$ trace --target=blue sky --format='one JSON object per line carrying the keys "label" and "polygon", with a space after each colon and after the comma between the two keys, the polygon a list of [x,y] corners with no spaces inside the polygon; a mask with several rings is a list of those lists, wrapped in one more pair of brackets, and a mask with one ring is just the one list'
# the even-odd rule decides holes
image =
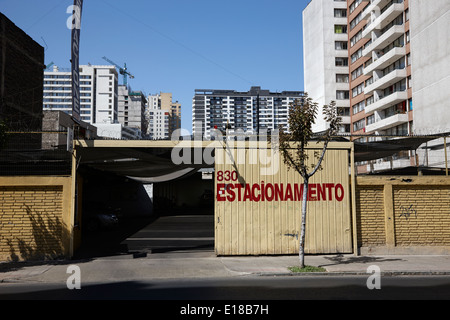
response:
{"label": "blue sky", "polygon": [[[85,0],[81,25],[80,64],[109,64],[101,58],[105,56],[120,65],[127,64],[128,69],[136,78],[128,80],[133,90],[140,90],[148,94],[163,92],[172,92],[173,98],[182,104],[182,128],[191,131],[191,107],[195,89],[229,89],[246,92],[252,86],[258,86],[272,91],[303,90],[302,17],[302,11],[310,0],[229,0],[225,1],[209,0],[173,0],[155,1],[133,0]],[[53,62],[60,67],[70,68],[70,31],[65,24],[69,16],[66,9],[73,4],[73,0],[0,0],[0,11],[45,48],[45,63]]]}

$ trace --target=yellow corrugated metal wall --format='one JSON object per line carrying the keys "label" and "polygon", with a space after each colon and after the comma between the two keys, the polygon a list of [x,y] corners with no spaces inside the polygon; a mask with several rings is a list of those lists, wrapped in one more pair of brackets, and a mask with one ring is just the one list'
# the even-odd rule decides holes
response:
{"label": "yellow corrugated metal wall", "polygon": [[[215,246],[217,255],[263,255],[294,254],[298,252],[301,215],[301,199],[300,194],[303,183],[301,176],[294,169],[289,169],[283,162],[279,153],[271,155],[272,149],[264,150],[253,148],[248,147],[238,147],[216,148],[215,183],[216,202],[215,207]],[[310,180],[311,199],[308,203],[305,253],[352,253],[352,242],[349,173],[349,154],[348,143],[346,148],[329,148],[324,159],[322,171],[318,171]],[[284,189],[277,200],[274,194],[276,186]],[[261,152],[266,152],[272,162],[266,163],[265,157],[261,157]],[[314,150],[311,146],[309,158],[314,159]],[[285,199],[280,199],[282,193]]]}

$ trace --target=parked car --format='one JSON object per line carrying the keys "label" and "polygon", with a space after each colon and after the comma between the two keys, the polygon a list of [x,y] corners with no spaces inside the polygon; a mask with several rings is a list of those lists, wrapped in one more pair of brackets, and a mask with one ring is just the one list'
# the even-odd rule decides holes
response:
{"label": "parked car", "polygon": [[118,226],[119,222],[118,213],[120,209],[113,209],[110,207],[105,207],[104,205],[96,203],[89,203],[83,212],[83,229],[88,232],[92,232],[100,230],[109,230],[114,228]]}
{"label": "parked car", "polygon": [[96,213],[98,214],[93,214],[88,217],[86,226],[87,230],[91,232],[99,230],[106,230],[111,229],[115,227],[119,224],[119,221],[116,215],[112,213]]}

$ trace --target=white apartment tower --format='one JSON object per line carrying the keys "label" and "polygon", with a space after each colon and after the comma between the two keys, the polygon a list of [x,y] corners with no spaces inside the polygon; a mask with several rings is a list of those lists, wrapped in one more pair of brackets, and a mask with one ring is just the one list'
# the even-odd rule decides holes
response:
{"label": "white apartment tower", "polygon": [[326,130],[327,126],[322,116],[322,106],[328,104],[332,101],[336,101],[336,106],[340,108],[343,124],[340,131],[344,133],[350,133],[350,111],[349,88],[349,73],[347,7],[346,1],[324,0],[312,0],[303,12],[304,87],[305,91],[312,100],[317,102],[320,109],[312,131],[318,132]]}
{"label": "white apartment tower", "polygon": [[[99,124],[116,123],[118,119],[118,74],[114,66],[106,66],[80,65],[80,102],[81,106],[80,111],[81,120],[91,124]],[[53,70],[45,70],[44,75],[43,110],[52,110],[63,111],[71,115],[72,111],[71,71],[71,69],[64,69],[53,66]]]}
{"label": "white apartment tower", "polygon": [[169,139],[174,131],[181,128],[181,104],[172,100],[172,93],[168,93],[160,92],[159,94],[149,95],[147,99],[148,100],[147,111],[148,126],[147,133],[151,139],[157,140],[158,139]]}
{"label": "white apartment tower", "polygon": [[[450,132],[450,117],[448,100],[450,102],[450,47],[448,43],[450,27],[450,2],[446,0],[427,1],[421,0],[312,0],[303,12],[305,89],[319,104],[327,103],[331,95],[338,92],[339,78],[349,81],[343,87],[347,86],[350,110],[350,119],[352,139],[364,142],[384,140],[414,134],[441,134]],[[417,161],[417,153],[424,149],[423,145],[415,152],[402,151],[397,153],[388,161],[378,160],[369,164],[361,163],[360,169],[373,171],[410,166],[427,165],[429,161]],[[441,149],[441,159],[434,162],[442,167],[444,154],[442,142],[437,142],[427,149]],[[341,61],[348,64],[341,69],[337,68]],[[339,103],[338,94],[335,99]]]}
{"label": "white apartment tower", "polygon": [[276,129],[282,126],[288,130],[288,122],[289,106],[296,99],[303,98],[303,92],[296,91],[271,92],[268,90],[263,90],[259,87],[253,87],[247,92],[239,92],[232,90],[214,90],[196,89],[192,108],[193,134],[195,139],[207,138],[211,138],[211,130],[217,129],[223,132],[228,129],[228,132],[232,134],[236,132],[243,133],[256,134]]}

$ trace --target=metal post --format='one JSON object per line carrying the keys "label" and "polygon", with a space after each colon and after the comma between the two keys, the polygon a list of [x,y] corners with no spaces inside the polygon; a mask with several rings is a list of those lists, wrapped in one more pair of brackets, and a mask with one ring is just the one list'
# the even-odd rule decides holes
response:
{"label": "metal post", "polygon": [[444,145],[445,161],[445,168],[446,176],[448,176],[448,163],[447,150],[446,137],[444,137]]}
{"label": "metal post", "polygon": [[356,206],[356,176],[354,158],[354,143],[352,143],[350,151],[350,155],[351,175],[351,207],[352,213],[353,241],[353,254],[356,256],[360,255],[359,254],[358,250],[357,237],[357,229]]}

